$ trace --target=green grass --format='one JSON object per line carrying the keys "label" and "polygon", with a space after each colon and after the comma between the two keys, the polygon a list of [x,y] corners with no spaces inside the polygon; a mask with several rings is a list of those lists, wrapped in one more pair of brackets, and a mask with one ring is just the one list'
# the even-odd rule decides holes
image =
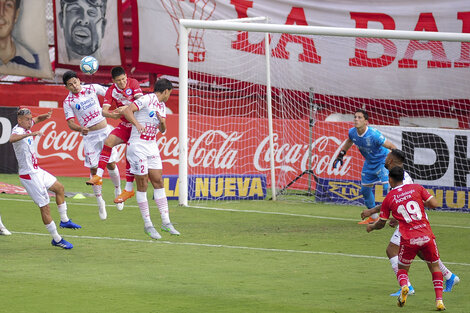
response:
{"label": "green grass", "polygon": [[[361,207],[288,202],[255,201],[231,202],[207,202],[200,205],[219,209],[179,207],[176,202],[170,201],[171,219],[182,235],[175,238],[164,232],[162,240],[151,240],[143,233],[143,223],[134,197],[128,201],[123,211],[117,211],[112,203],[113,196],[111,184],[108,179],[104,185],[104,196],[107,201],[108,220],[100,221],[95,199],[76,200],[68,198],[69,217],[84,227],[80,230],[58,230],[62,236],[74,244],[73,250],[67,251],[50,246],[51,239],[41,221],[39,210],[28,196],[0,194],[0,212],[4,223],[13,235],[0,237],[0,312],[245,312],[429,312],[434,310],[434,293],[429,272],[422,261],[414,261],[410,273],[410,278],[417,292],[401,310],[396,305],[396,299],[387,295],[399,288],[384,252],[393,230],[389,228],[367,234],[363,225],[357,225]],[[444,293],[444,301],[449,312],[470,312],[469,294],[470,266],[468,247],[470,236],[470,215],[461,213],[428,212],[436,236],[442,259],[463,281],[450,293]],[[84,184],[85,178],[59,177],[67,191],[91,193],[91,188]],[[0,175],[0,181],[19,185],[18,175]],[[155,203],[151,201],[151,215],[155,226],[161,223]],[[56,205],[51,203],[52,218],[59,221]]]}

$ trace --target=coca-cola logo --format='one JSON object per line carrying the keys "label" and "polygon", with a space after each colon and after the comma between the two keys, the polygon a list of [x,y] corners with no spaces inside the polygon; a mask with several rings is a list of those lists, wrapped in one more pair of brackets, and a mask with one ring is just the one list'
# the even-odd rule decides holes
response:
{"label": "coca-cola logo", "polygon": [[[237,132],[230,133],[219,130],[207,130],[196,138],[188,138],[188,166],[229,170],[242,165],[238,164],[246,153],[242,147],[242,141],[245,134]],[[341,148],[343,141],[333,136],[321,136],[312,143],[311,156],[311,169],[318,175],[325,173],[329,175],[338,175],[342,176],[348,173],[351,169],[350,163],[353,157],[345,155],[343,167],[333,168],[334,161]],[[278,134],[273,135],[273,150],[275,168],[284,172],[300,172],[306,170],[309,166],[309,157],[308,144],[298,143],[285,143],[280,140]],[[269,137],[267,136],[259,142],[254,150],[254,154],[251,159],[252,165],[259,172],[270,171],[271,153],[269,146]],[[179,141],[177,137],[160,137],[157,142],[163,161],[175,165],[179,164]],[[253,147],[248,150],[253,152]]]}

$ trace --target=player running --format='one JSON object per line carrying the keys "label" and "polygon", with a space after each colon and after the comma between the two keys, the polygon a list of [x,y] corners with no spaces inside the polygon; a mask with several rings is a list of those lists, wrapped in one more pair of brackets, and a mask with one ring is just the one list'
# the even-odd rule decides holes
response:
{"label": "player running", "polygon": [[30,109],[22,108],[17,113],[18,124],[12,129],[12,133],[9,140],[13,145],[14,150],[18,163],[20,181],[33,201],[37,204],[40,209],[43,222],[46,228],[53,238],[51,244],[64,249],[72,249],[73,245],[64,239],[58,234],[55,222],[51,219],[49,202],[50,200],[48,190],[55,192],[56,202],[61,221],[59,227],[64,228],[79,229],[81,226],[72,222],[67,215],[67,206],[65,199],[64,186],[52,175],[38,166],[33,136],[41,136],[44,134],[38,131],[33,132],[30,130],[33,125],[41,122],[51,117],[52,111],[33,118]]}
{"label": "player running", "polygon": [[[348,138],[344,144],[334,163],[335,168],[338,163],[343,166],[343,157],[351,147],[355,144],[365,159],[361,175],[361,193],[364,199],[366,207],[370,209],[375,207],[375,199],[372,188],[374,184],[383,184],[385,190],[388,190],[388,171],[384,166],[388,150],[396,149],[396,146],[384,137],[377,129],[368,126],[368,122],[369,116],[365,110],[357,109],[354,115],[354,127],[349,130],[348,134]],[[369,219],[359,222],[359,224],[367,224],[378,220],[378,214],[373,214]]]}
{"label": "player running", "polygon": [[159,79],[154,86],[154,92],[141,97],[123,111],[123,115],[127,120],[133,124],[130,138],[128,142],[127,151],[127,158],[130,164],[131,173],[134,174],[137,186],[136,198],[144,223],[144,230],[152,239],[160,239],[161,235],[156,231],[150,217],[147,195],[148,181],[149,179],[154,189],[153,195],[162,219],[162,225],[161,229],[168,232],[173,235],[180,235],[171,222],[169,216],[168,204],[162,177],[162,164],[156,140],[156,135],[159,130],[163,134],[166,130],[166,107],[165,102],[168,100],[173,88],[171,82],[166,79]]}
{"label": "player running", "polygon": [[[70,91],[63,103],[63,107],[66,120],[70,129],[79,132],[83,135],[83,143],[85,159],[84,165],[90,169],[91,176],[95,175],[97,169],[100,151],[102,150],[104,141],[111,132],[111,128],[102,114],[102,110],[97,95],[105,96],[106,88],[97,84],[81,85],[80,80],[74,71],[67,71],[63,76],[63,82],[67,89]],[[119,194],[121,192],[120,185],[120,177],[118,167],[114,164],[118,157],[116,151],[113,151],[107,165],[108,172],[115,187],[115,192]],[[107,219],[106,204],[102,197],[102,188],[101,184],[94,184],[93,189],[99,208],[99,215],[102,220]],[[117,205],[118,209],[122,210],[122,205]],[[75,117],[79,121],[79,126],[75,121]]]}
{"label": "player running", "polygon": [[[386,249],[386,253],[388,257],[395,275],[398,271],[398,257],[401,235],[398,227],[397,226]],[[387,156],[385,163],[385,168],[390,169],[397,166],[403,168],[405,159],[405,155],[403,151],[394,148]],[[446,279],[444,292],[450,292],[454,286],[460,282],[460,278],[449,270],[439,258],[439,266],[441,271]],[[368,217],[374,213],[380,213],[381,205],[378,205],[372,209],[366,209],[360,214],[363,219]],[[403,184],[405,185],[414,183],[410,175],[404,170],[404,175]],[[410,282],[408,282],[409,292],[408,294],[414,294],[415,291]],[[390,294],[390,296],[399,296],[401,289],[401,287],[397,292]],[[394,226],[391,222],[390,226]]]}
{"label": "player running", "polygon": [[401,167],[395,167],[390,170],[389,177],[389,182],[392,189],[387,195],[383,201],[379,220],[372,224],[367,225],[367,232],[380,229],[384,227],[391,214],[398,221],[401,234],[399,253],[397,278],[401,287],[401,291],[398,297],[398,306],[404,306],[409,292],[408,281],[408,272],[413,260],[418,253],[421,253],[424,261],[428,263],[428,267],[432,275],[432,280],[435,292],[436,307],[438,311],[446,310],[442,299],[443,289],[443,275],[439,268],[439,254],[434,235],[423,207],[436,208],[438,204],[437,200],[423,187],[417,184],[403,185],[404,175],[404,169]]}
{"label": "player running", "polygon": [[[104,169],[109,160],[113,147],[123,143],[127,143],[131,134],[132,126],[122,115],[122,111],[135,100],[141,97],[143,93],[137,80],[127,77],[125,70],[121,67],[114,67],[111,71],[113,85],[107,91],[104,99],[102,116],[116,119],[120,118],[122,121],[111,133],[106,139],[99,158],[98,168],[96,174],[89,180],[85,183],[91,185],[99,184],[102,180]],[[121,203],[134,196],[133,184],[134,176],[130,171],[130,165],[126,159],[126,185],[122,193],[115,192],[114,203]],[[109,109],[113,109],[110,113]]]}

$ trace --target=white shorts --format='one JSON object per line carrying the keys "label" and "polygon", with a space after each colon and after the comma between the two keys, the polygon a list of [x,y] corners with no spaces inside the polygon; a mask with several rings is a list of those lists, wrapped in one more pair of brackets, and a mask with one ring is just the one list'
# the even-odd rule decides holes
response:
{"label": "white shorts", "polygon": [[36,204],[40,207],[42,207],[50,203],[50,199],[48,193],[48,189],[57,181],[56,177],[44,170],[40,168],[38,172],[25,175],[20,175],[20,181],[26,190],[28,194]]}
{"label": "white shorts", "polygon": [[[94,168],[98,167],[99,160],[100,154],[104,145],[104,142],[113,129],[109,124],[108,126],[99,130],[91,131],[85,136],[83,136],[84,153],[85,159],[84,165],[88,168]],[[109,163],[116,162],[118,159],[118,153],[116,148],[114,147],[110,156]]]}
{"label": "white shorts", "polygon": [[394,232],[390,240],[390,242],[398,246],[400,246],[400,242],[401,234],[399,230],[399,229],[398,225]]}
{"label": "white shorts", "polygon": [[127,159],[130,165],[130,172],[135,175],[144,175],[148,174],[148,169],[162,169],[162,163],[158,149],[150,155],[146,149],[139,144],[134,143],[128,145],[126,153]]}

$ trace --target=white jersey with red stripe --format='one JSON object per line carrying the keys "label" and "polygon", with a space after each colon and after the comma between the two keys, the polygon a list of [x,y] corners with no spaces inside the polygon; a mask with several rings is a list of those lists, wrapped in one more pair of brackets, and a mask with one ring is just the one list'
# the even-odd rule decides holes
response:
{"label": "white jersey with red stripe", "polygon": [[105,96],[107,88],[104,87],[98,84],[91,84],[89,85],[82,85],[82,90],[76,94],[70,92],[63,102],[63,106],[66,120],[76,118],[82,127],[90,127],[97,124],[105,119],[102,115],[102,109],[99,101],[97,95]]}
{"label": "white jersey with red stripe", "polygon": [[[19,175],[23,175],[35,173],[39,171],[36,152],[34,137],[33,136],[29,136],[17,141],[12,143],[18,163]],[[12,130],[12,134],[22,135],[31,133],[31,130],[27,130],[17,124]]]}
{"label": "white jersey with red stripe", "polygon": [[157,149],[156,136],[160,122],[158,118],[158,114],[161,118],[166,118],[166,106],[164,102],[160,102],[154,92],[141,97],[133,102],[139,110],[134,113],[136,120],[146,129],[140,134],[137,129],[133,124],[129,142],[136,143],[140,142],[146,145],[153,145],[148,149]]}

